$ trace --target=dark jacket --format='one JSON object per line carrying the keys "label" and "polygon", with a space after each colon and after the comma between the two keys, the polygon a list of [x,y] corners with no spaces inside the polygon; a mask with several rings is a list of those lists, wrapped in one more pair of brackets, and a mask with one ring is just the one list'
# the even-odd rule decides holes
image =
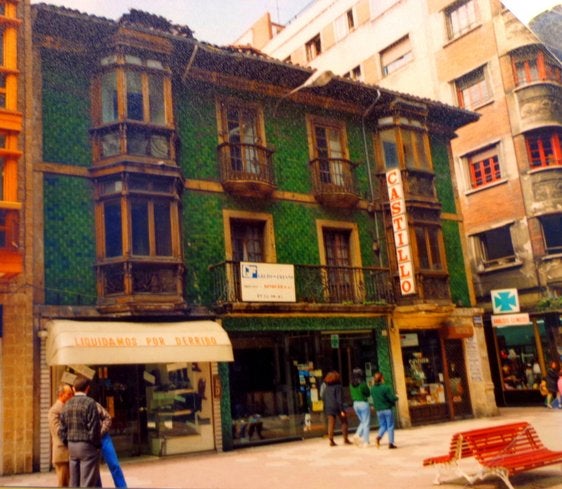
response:
{"label": "dark jacket", "polygon": [[546,382],[548,391],[552,393],[556,394],[558,389],[557,384],[559,376],[559,375],[558,371],[557,371],[551,367],[547,369],[546,378]]}

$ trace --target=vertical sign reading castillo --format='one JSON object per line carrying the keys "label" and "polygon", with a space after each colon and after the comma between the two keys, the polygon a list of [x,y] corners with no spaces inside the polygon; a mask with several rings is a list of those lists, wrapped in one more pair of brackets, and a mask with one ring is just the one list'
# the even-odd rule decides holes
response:
{"label": "vertical sign reading castillo", "polygon": [[399,169],[391,169],[386,174],[386,181],[387,185],[396,252],[400,283],[400,287],[402,295],[415,294],[415,285],[412,260],[405,201],[401,173]]}

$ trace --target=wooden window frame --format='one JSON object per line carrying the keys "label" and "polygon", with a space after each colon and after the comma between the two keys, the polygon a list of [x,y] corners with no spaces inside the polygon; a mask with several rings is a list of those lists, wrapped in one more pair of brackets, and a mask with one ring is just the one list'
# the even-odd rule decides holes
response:
{"label": "wooden window frame", "polygon": [[263,251],[265,263],[276,263],[277,259],[274,234],[273,217],[271,214],[255,212],[226,209],[223,212],[223,225],[225,252],[226,261],[232,261],[234,258],[234,251],[232,247],[232,229],[231,225],[232,221],[251,221],[263,223],[264,228],[263,232],[264,244]]}
{"label": "wooden window frame", "polygon": [[472,153],[466,157],[471,189],[479,189],[502,180],[502,172],[499,157],[498,147],[495,145],[485,149]]}
{"label": "wooden window frame", "polygon": [[[492,100],[493,95],[488,80],[487,71],[485,66],[477,68],[457,79],[454,83],[459,107],[472,110],[484,105]],[[473,94],[478,92],[479,96],[473,100],[467,100],[467,94]]]}
{"label": "wooden window frame", "polygon": [[530,168],[535,169],[562,166],[562,130],[558,128],[551,128],[550,130],[546,129],[536,130],[525,135],[525,141]]}
{"label": "wooden window frame", "polygon": [[[547,54],[543,51],[539,49],[530,50],[524,52],[514,53],[511,56],[512,67],[516,86],[523,86],[534,82],[545,81],[550,81],[562,83],[562,68],[559,63],[554,60]],[[533,66],[537,67],[534,70]]]}
{"label": "wooden window frame", "polygon": [[[445,10],[446,26],[448,40],[453,40],[460,37],[475,28],[480,22],[480,18],[477,1],[475,0],[463,0],[456,2]],[[458,26],[454,25],[457,23],[456,18],[458,19]]]}
{"label": "wooden window frame", "polygon": [[[562,236],[562,216],[561,212],[556,214],[551,214],[538,217],[540,224],[544,247],[546,255],[562,255],[562,240],[560,239]],[[557,219],[558,223],[557,229],[549,229],[552,227],[556,227],[554,223],[548,222]],[[555,243],[552,243],[552,239],[554,239]],[[561,241],[559,243],[555,240]]]}
{"label": "wooden window frame", "polygon": [[322,53],[322,45],[321,38],[320,34],[317,34],[308,41],[305,44],[306,57],[307,61],[311,61],[317,57]]}
{"label": "wooden window frame", "polygon": [[[169,71],[165,66],[161,69],[147,66],[148,58],[142,58],[143,64],[139,65],[127,63],[124,54],[118,54],[113,61],[104,66],[96,76],[93,83],[93,116],[94,126],[129,121],[126,114],[127,98],[127,88],[126,71],[140,72],[143,106],[143,120],[133,121],[153,126],[170,127],[174,125],[172,105],[172,97],[171,76]],[[103,121],[102,106],[102,77],[109,72],[114,72],[116,76],[117,100],[117,119],[113,121]],[[162,96],[164,104],[164,123],[155,123],[151,121],[150,100],[150,86],[149,79],[150,75],[162,77]]]}

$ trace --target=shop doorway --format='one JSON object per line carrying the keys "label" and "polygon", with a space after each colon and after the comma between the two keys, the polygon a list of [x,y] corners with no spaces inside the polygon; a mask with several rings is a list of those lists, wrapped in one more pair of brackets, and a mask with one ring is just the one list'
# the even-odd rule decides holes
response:
{"label": "shop doorway", "polygon": [[96,367],[96,376],[92,386],[91,395],[106,408],[113,418],[110,433],[118,455],[122,457],[130,457],[150,453],[148,442],[146,408],[146,398],[143,379],[144,365],[112,365]]}

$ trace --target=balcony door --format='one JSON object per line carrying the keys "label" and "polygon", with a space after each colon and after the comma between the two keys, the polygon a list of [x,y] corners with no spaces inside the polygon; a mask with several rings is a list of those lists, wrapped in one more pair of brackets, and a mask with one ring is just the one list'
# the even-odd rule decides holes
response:
{"label": "balcony door", "polygon": [[226,121],[228,133],[228,142],[230,145],[230,153],[232,169],[235,171],[256,174],[260,174],[260,167],[259,154],[256,147],[260,140],[259,136],[258,119],[257,111],[250,108],[242,108],[235,106],[229,106],[226,111]]}
{"label": "balcony door", "polygon": [[345,184],[344,171],[342,160],[345,157],[343,148],[341,131],[339,127],[335,127],[320,125],[316,125],[314,129],[316,156],[319,162],[320,181],[324,184],[333,184],[341,187]]}
{"label": "balcony door", "polygon": [[264,249],[264,223],[259,221],[235,220],[231,220],[231,233],[233,257],[233,261],[238,262],[265,262]]}
{"label": "balcony door", "polygon": [[350,234],[350,230],[344,230],[324,229],[324,241],[326,261],[328,268],[327,276],[328,280],[328,289],[331,302],[339,302],[352,301],[354,298],[354,291],[351,255]]}

